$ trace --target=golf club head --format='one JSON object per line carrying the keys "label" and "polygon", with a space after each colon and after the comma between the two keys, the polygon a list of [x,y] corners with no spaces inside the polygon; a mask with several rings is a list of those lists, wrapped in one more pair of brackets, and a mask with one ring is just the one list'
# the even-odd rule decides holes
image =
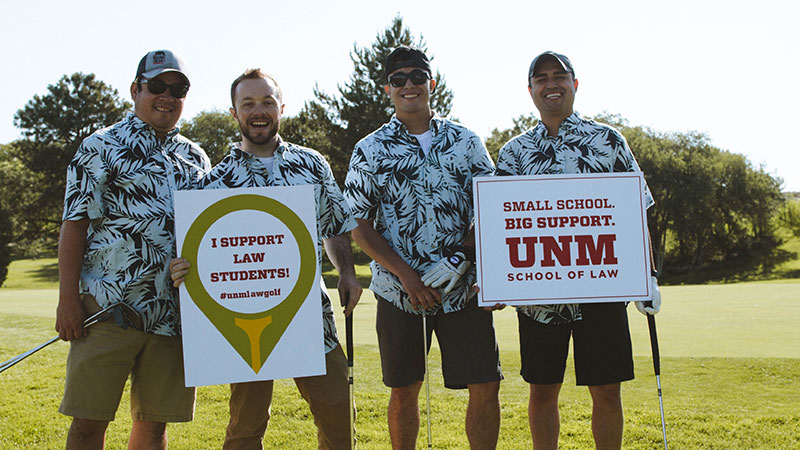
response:
{"label": "golf club head", "polygon": [[105,321],[113,317],[118,326],[125,328],[130,327],[140,331],[144,331],[144,327],[143,320],[140,313],[128,304],[122,302],[118,302],[110,305],[93,314],[84,321],[84,328],[99,322]]}

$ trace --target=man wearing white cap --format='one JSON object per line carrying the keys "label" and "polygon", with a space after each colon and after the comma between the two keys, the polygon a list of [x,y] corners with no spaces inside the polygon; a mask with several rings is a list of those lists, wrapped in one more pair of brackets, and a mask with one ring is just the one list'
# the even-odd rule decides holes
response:
{"label": "man wearing white cap", "polygon": [[[74,417],[65,443],[67,449],[103,449],[107,424],[114,418],[127,378],[131,377],[131,411],[133,422],[128,448],[166,449],[166,423],[192,420],[194,405],[194,388],[185,388],[179,331],[177,298],[169,279],[168,262],[175,254],[173,191],[191,188],[210,168],[209,159],[200,147],[179,134],[176,127],[190,85],[182,59],[170,50],[156,50],[146,54],[140,62],[130,92],[134,102],[134,111],[112,126],[97,131],[83,141],[67,170],[67,184],[58,253],[60,282],[56,326],[60,337],[71,342],[63,400],[59,412]],[[141,330],[106,322],[84,329],[82,324],[86,316],[117,302],[124,302],[137,311],[144,322]]]}

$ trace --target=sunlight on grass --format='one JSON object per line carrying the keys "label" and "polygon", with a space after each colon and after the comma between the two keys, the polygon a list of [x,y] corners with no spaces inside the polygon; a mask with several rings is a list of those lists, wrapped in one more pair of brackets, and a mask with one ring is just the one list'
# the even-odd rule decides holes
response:
{"label": "sunlight on grass", "polygon": [[[800,313],[800,280],[778,280],[765,282],[696,286],[667,286],[662,289],[664,302],[657,320],[662,357],[662,381],[670,447],[680,449],[781,450],[800,447],[800,389],[800,328],[796,323]],[[58,341],[0,375],[0,448],[50,449],[63,447],[70,419],[56,413],[63,391],[63,377],[68,344]],[[38,289],[0,288],[0,360],[6,360],[52,337],[57,291],[53,283],[43,285],[37,274],[54,261],[46,260],[33,263],[15,262],[15,273],[27,281],[11,278],[12,286],[33,285]],[[380,364],[374,327],[376,300],[367,289],[354,315],[355,377],[359,449],[389,449],[385,412],[389,391],[381,381]],[[623,385],[625,428],[623,448],[638,450],[661,448],[660,416],[646,321],[633,307],[628,307],[636,367],[636,379]],[[501,386],[502,422],[499,450],[515,450],[531,447],[526,415],[528,387],[519,374],[516,312],[508,308],[494,314],[505,379]],[[265,448],[298,449],[316,448],[316,432],[310,412],[291,379],[277,381],[270,424],[265,440]],[[199,388],[194,422],[169,425],[170,449],[205,449],[220,448],[227,420],[228,386],[208,386]],[[463,417],[467,399],[466,392],[447,390],[442,385],[439,352],[435,343],[430,355],[434,449],[465,449]],[[590,425],[591,407],[587,389],[576,387],[570,360],[561,397],[561,449],[593,448]],[[126,390],[115,421],[109,427],[107,448],[125,448],[131,424]],[[424,416],[417,448],[425,448]],[[340,308],[335,308],[338,326],[344,326]],[[360,276],[370,276],[367,266],[360,266]],[[329,289],[334,305],[338,305],[335,289]]]}

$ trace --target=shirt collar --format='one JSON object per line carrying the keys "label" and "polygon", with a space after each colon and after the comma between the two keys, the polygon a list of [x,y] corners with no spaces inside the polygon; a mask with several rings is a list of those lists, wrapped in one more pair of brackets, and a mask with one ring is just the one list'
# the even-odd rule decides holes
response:
{"label": "shirt collar", "polygon": [[[574,112],[562,121],[559,127],[558,135],[570,132],[576,128],[581,122],[581,118],[578,112],[574,110]],[[547,131],[546,127],[542,121],[540,120],[534,129],[534,133],[543,138],[547,138]]]}
{"label": "shirt collar", "polygon": [[[251,154],[241,149],[241,142],[237,142],[232,144],[231,143],[230,152],[232,154],[238,158],[247,160],[251,161],[256,158]],[[273,156],[281,155],[281,159],[287,147],[287,143],[278,134],[278,147],[276,148]]]}
{"label": "shirt collar", "polygon": [[[434,112],[432,117],[430,121],[429,129],[432,130],[433,135],[436,135],[439,130],[440,130],[444,123],[444,119]],[[389,127],[390,126],[394,132],[403,132],[408,135],[410,135],[406,126],[394,115],[393,115],[389,123]]]}
{"label": "shirt collar", "polygon": [[[156,137],[156,131],[148,124],[141,119],[133,112],[128,112],[126,116],[125,120],[127,120],[133,130],[140,133],[149,130]],[[176,126],[166,134],[166,138],[171,138],[175,136],[180,132],[180,128]]]}

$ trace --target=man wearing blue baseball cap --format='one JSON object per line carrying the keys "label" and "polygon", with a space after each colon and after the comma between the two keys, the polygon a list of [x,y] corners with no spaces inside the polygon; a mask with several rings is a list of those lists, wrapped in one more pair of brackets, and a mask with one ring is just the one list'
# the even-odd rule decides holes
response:
{"label": "man wearing blue baseball cap", "polygon": [[[71,343],[67,366],[65,393],[59,411],[73,418],[66,442],[66,449],[103,449],[107,424],[114,419],[127,378],[131,377],[131,411],[133,420],[129,448],[166,449],[166,422],[191,421],[194,407],[194,388],[185,388],[176,291],[172,287],[167,266],[175,253],[173,190],[192,188],[210,168],[209,159],[201,148],[178,133],[176,128],[189,87],[185,63],[171,50],[154,50],[141,59],[129,91],[134,101],[134,111],[112,126],[97,131],[83,141],[68,167],[65,201],[58,253],[60,283],[56,327],[60,337]],[[94,324],[90,331],[83,328],[86,316],[117,302],[123,302],[137,311],[143,320],[142,330],[107,322]]]}
{"label": "man wearing blue baseball cap", "polygon": [[[622,440],[623,416],[620,391],[622,382],[634,378],[631,343],[625,302],[518,306],[522,376],[530,385],[529,420],[534,450],[557,449],[560,424],[558,399],[563,380],[570,338],[573,344],[577,385],[587,385],[593,401],[592,428],[596,449],[620,449]],[[500,150],[496,172],[497,176],[609,172],[641,172],[624,137],[616,129],[581,117],[573,108],[578,83],[572,63],[565,55],[548,51],[533,58],[528,71],[528,91],[541,117],[537,125],[506,143]],[[654,273],[652,281],[654,295],[652,307],[637,301],[637,307],[643,314],[656,314],[660,305],[660,296]],[[643,191],[649,207],[654,203],[646,184]]]}

